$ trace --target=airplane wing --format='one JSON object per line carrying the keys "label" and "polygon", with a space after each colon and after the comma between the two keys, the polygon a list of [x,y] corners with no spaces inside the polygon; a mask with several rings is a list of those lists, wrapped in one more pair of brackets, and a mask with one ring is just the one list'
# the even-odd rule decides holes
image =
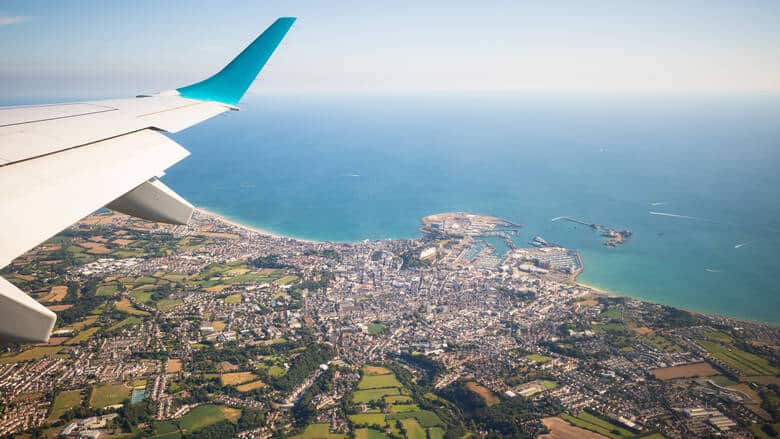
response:
{"label": "airplane wing", "polygon": [[[0,268],[7,266],[15,258],[103,206],[119,212],[150,220],[174,224],[187,224],[193,212],[194,207],[158,180],[166,169],[187,156],[189,152],[161,132],[175,133],[224,112],[233,110],[288,31],[296,19],[284,16],[278,19],[223,69],[206,80],[157,95],[124,99],[50,105],[0,107]],[[0,341],[47,341],[56,321],[56,315],[0,276]]]}

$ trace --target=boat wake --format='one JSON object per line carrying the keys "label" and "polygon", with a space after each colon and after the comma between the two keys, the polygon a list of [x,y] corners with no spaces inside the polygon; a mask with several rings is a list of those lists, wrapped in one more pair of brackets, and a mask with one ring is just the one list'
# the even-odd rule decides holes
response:
{"label": "boat wake", "polygon": [[705,268],[704,270],[711,273],[720,273],[723,271],[721,270],[713,269],[709,268]]}
{"label": "boat wake", "polygon": [[678,218],[697,220],[711,222],[717,222],[703,218],[692,216],[675,214],[662,212],[650,211],[649,214],[658,216],[662,216]]}
{"label": "boat wake", "polygon": [[755,241],[753,240],[749,241],[748,241],[734,245],[734,249],[738,249]]}
{"label": "boat wake", "polygon": [[649,204],[652,206],[660,206],[665,205],[668,203],[664,202],[654,202]]}

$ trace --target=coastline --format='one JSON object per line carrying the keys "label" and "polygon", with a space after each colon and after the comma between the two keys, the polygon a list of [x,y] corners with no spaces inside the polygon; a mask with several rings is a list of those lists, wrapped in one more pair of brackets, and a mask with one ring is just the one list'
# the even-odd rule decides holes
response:
{"label": "coastline", "polygon": [[[753,324],[760,324],[775,327],[779,325],[776,323],[737,317],[689,309],[681,307],[648,300],[630,295],[622,294],[600,288],[576,279],[584,270],[584,263],[581,270],[572,278],[573,283],[578,286],[589,289],[593,294],[605,297],[616,298],[627,298],[674,308],[679,309],[694,314],[705,316],[711,318],[719,318],[745,322]],[[315,244],[324,243],[332,243],[332,241],[323,241],[307,239],[275,233],[265,229],[244,224],[207,209],[200,207],[196,207],[195,210],[204,215],[215,219],[221,221],[234,227],[278,239],[286,239]]]}
{"label": "coastline", "polygon": [[226,217],[226,216],[201,207],[196,207],[195,210],[205,216],[211,217],[235,227],[266,236],[279,239],[290,239],[303,242],[312,243],[318,243],[322,241],[311,240],[292,236],[288,236],[277,233],[261,228],[244,224]]}

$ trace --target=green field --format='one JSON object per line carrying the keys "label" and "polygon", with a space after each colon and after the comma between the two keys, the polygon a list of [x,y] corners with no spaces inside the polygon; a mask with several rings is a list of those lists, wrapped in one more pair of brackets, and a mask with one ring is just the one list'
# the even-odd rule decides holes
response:
{"label": "green field", "polygon": [[622,314],[620,310],[616,308],[610,308],[606,310],[601,314],[601,315],[606,318],[614,320],[622,320]]}
{"label": "green field", "polygon": [[14,363],[35,360],[37,360],[45,356],[53,356],[64,348],[56,346],[51,347],[47,346],[41,347],[34,347],[12,356],[8,356],[0,357],[0,363]]}
{"label": "green field", "polygon": [[552,357],[541,355],[535,354],[531,354],[524,357],[527,359],[534,362],[543,364],[548,362],[552,360]]}
{"label": "green field", "polygon": [[394,374],[387,374],[385,375],[364,375],[360,381],[358,385],[358,389],[362,390],[367,389],[372,389],[392,387],[401,387],[401,383],[399,382]]}
{"label": "green field", "polygon": [[418,411],[392,414],[386,416],[387,421],[399,419],[402,420],[412,418],[416,419],[423,427],[427,428],[439,426],[443,426],[444,425],[440,418],[433,412],[425,410]]}
{"label": "green field", "polygon": [[727,387],[732,386],[738,384],[738,383],[734,381],[723,375],[718,375],[714,376],[708,377],[709,380],[722,387]]}
{"label": "green field", "polygon": [[387,396],[384,398],[386,403],[390,404],[394,404],[411,402],[412,400],[413,399],[409,396],[403,395],[395,395],[391,396]]}
{"label": "green field", "polygon": [[744,376],[767,375],[777,375],[778,369],[770,365],[766,359],[744,351],[732,346],[725,346],[711,341],[697,340],[696,343],[709,352],[712,356],[725,363],[739,370]]}
{"label": "green field", "polygon": [[422,427],[414,418],[410,418],[401,420],[407,439],[426,439],[427,437],[425,430]]}
{"label": "green field", "polygon": [[557,383],[553,381],[547,380],[541,380],[539,381],[544,388],[548,390],[553,389],[557,387]]}
{"label": "green field", "polygon": [[724,333],[720,331],[708,331],[704,334],[708,340],[724,343],[730,343],[734,341],[729,335]]}
{"label": "green field", "polygon": [[105,284],[107,285],[102,285],[97,288],[96,295],[101,296],[111,296],[115,293],[117,292],[118,288],[116,285],[110,284]]}
{"label": "green field", "polygon": [[283,368],[275,365],[273,365],[267,370],[267,374],[272,377],[277,378],[285,375],[287,370]]}
{"label": "green field", "polygon": [[124,319],[120,321],[108,328],[109,331],[115,330],[127,326],[132,326],[137,324],[141,322],[141,319],[138,317],[132,316]]}
{"label": "green field", "polygon": [[298,280],[298,277],[294,276],[285,276],[275,281],[276,284],[281,285],[285,285],[290,284]]}
{"label": "green field", "polygon": [[101,385],[93,388],[89,403],[92,408],[104,408],[111,405],[121,404],[125,400],[130,398],[130,389],[123,384],[110,384],[106,385]]}
{"label": "green field", "polygon": [[151,438],[158,439],[177,439],[181,438],[181,434],[177,426],[174,422],[168,421],[161,422],[154,422],[154,429],[155,435]]}
{"label": "green field", "polygon": [[374,323],[375,324],[370,324],[368,327],[368,333],[371,335],[379,335],[383,333],[386,329],[386,326],[382,324]]}
{"label": "green field", "polygon": [[667,338],[656,334],[646,334],[639,337],[639,339],[647,344],[656,348],[662,351],[669,352],[675,352],[679,351],[679,347],[673,342]]}
{"label": "green field", "polygon": [[169,311],[184,302],[180,299],[163,299],[158,301],[157,301],[155,305],[157,309],[163,312]]}
{"label": "green field", "polygon": [[157,283],[157,279],[153,277],[145,276],[146,277],[141,277],[136,279],[133,283],[133,286],[136,287],[143,285],[148,285],[155,284]]}
{"label": "green field", "polygon": [[152,292],[145,290],[135,290],[129,293],[137,301],[141,303],[147,303],[151,301]]}
{"label": "green field", "polygon": [[428,435],[430,439],[444,439],[445,435],[445,431],[442,428],[438,427],[434,427],[429,429],[428,430]]}
{"label": "green field", "polygon": [[351,422],[357,425],[374,426],[381,428],[388,426],[385,420],[385,415],[381,413],[361,413],[363,414],[358,414],[348,415]]}
{"label": "green field", "polygon": [[341,439],[347,437],[343,434],[330,433],[329,424],[309,424],[306,428],[302,434],[296,436],[292,436],[293,439]]}
{"label": "green field", "polygon": [[[754,436],[755,438],[760,439],[773,439],[779,436],[771,436],[762,430],[762,424],[752,424],[750,427],[750,431]],[[780,432],[780,422],[775,424],[771,424],[773,428],[776,432]]]}
{"label": "green field", "polygon": [[59,393],[56,397],[53,404],[51,412],[48,419],[50,422],[58,419],[68,410],[78,406],[81,404],[82,396],[82,390],[74,390],[72,391],[64,391]]}
{"label": "green field", "polygon": [[77,335],[68,340],[63,344],[68,345],[73,345],[78,344],[88,339],[102,328],[100,327],[92,327],[78,333]]}
{"label": "green field", "polygon": [[359,390],[354,392],[352,398],[355,403],[362,403],[372,401],[378,401],[383,397],[387,395],[399,395],[400,393],[399,389],[395,387],[391,388],[383,388],[375,389]]}
{"label": "green field", "polygon": [[[240,410],[227,408],[228,407],[217,405],[207,404],[196,407],[180,418],[179,425],[182,431],[186,433],[190,433],[201,429],[224,420],[229,420],[235,423],[240,415]],[[238,411],[238,416],[234,413]]]}
{"label": "green field", "polygon": [[573,416],[567,413],[562,413],[560,417],[573,425],[607,436],[613,439],[617,439],[625,437],[633,437],[632,433],[607,421],[592,415],[586,412],[582,412],[576,417]]}
{"label": "green field", "polygon": [[391,405],[390,408],[393,413],[416,412],[420,410],[418,406],[415,404],[398,404],[394,405]]}
{"label": "green field", "polygon": [[[385,439],[388,437],[384,433],[373,429],[361,428],[363,429],[357,429],[354,431],[355,435],[355,439]],[[443,439],[443,435],[442,438]]]}

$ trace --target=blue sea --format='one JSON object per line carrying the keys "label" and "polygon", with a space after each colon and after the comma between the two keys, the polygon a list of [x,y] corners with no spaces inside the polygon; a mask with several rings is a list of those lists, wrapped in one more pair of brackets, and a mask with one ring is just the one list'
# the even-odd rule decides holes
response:
{"label": "blue sea", "polygon": [[[195,204],[241,222],[289,236],[318,240],[349,241],[418,237],[419,218],[436,212],[463,211],[494,215],[525,225],[520,239],[525,242],[535,235],[581,252],[585,264],[581,281],[616,293],[688,309],[780,324],[780,98],[776,97],[631,97],[567,97],[532,95],[490,96],[246,96],[239,111],[232,111],[172,136],[193,154],[167,171],[164,181]],[[603,246],[604,239],[587,227],[551,218],[567,216],[635,233],[625,245],[614,248]]]}

